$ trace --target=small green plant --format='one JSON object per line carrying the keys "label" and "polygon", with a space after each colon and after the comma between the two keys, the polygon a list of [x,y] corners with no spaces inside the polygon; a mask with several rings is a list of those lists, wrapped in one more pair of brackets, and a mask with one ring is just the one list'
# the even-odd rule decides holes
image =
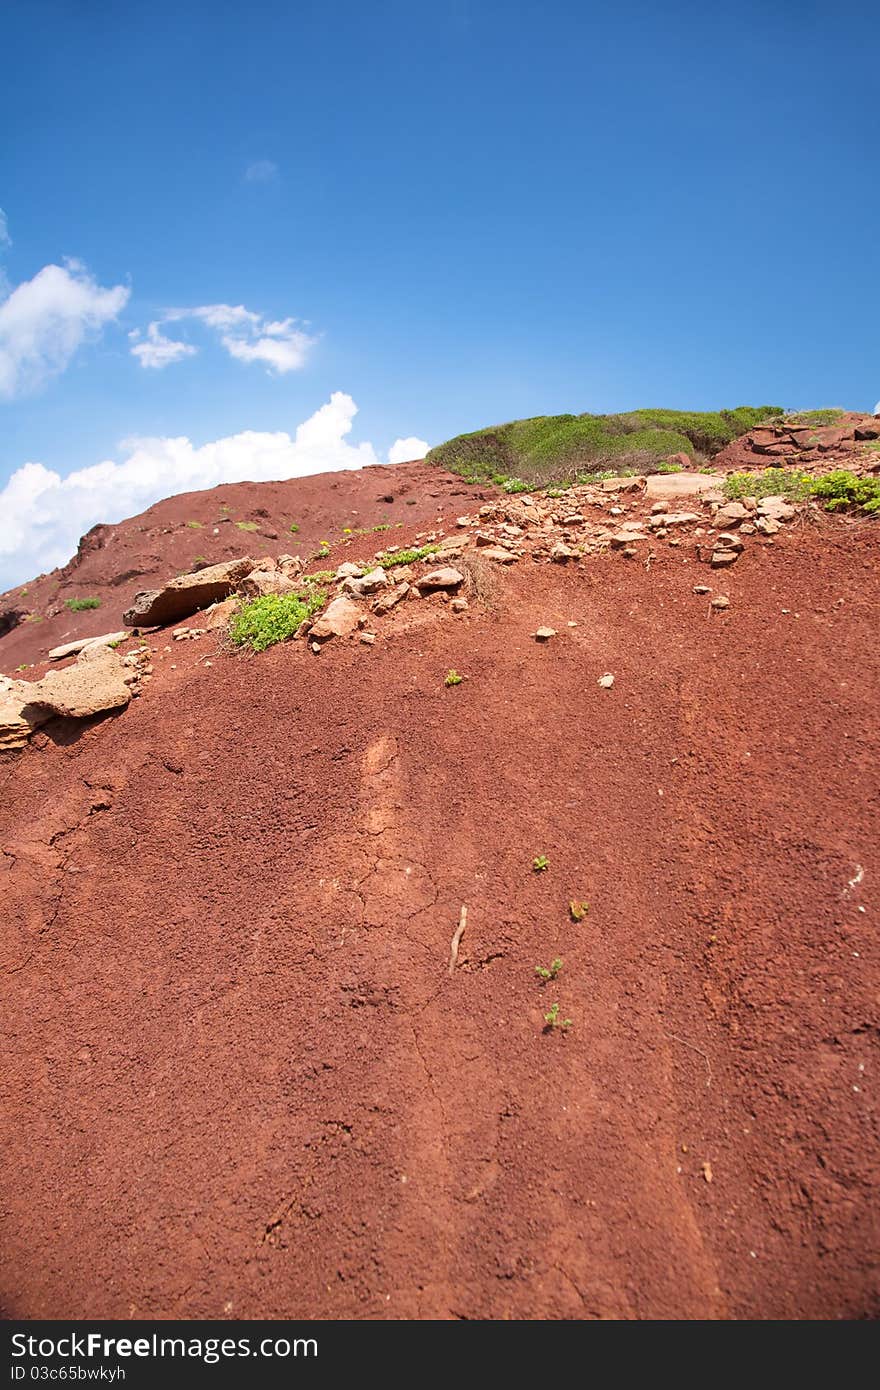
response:
{"label": "small green plant", "polygon": [[437,543],[415,548],[402,550],[390,555],[383,556],[375,561],[376,565],[384,569],[393,568],[399,565],[407,565],[420,562],[437,553],[440,547]]}
{"label": "small green plant", "polygon": [[197,520],[190,520],[185,523],[187,528],[192,529],[203,529],[203,523]]}
{"label": "small green plant", "polygon": [[589,910],[589,904],[582,901],[572,899],[569,903],[569,912],[573,921],[578,922],[582,921],[586,916]]}
{"label": "small green plant", "polygon": [[771,467],[762,472],[729,474],[723,484],[723,492],[729,500],[738,500],[749,496],[759,499],[769,496],[783,496],[792,501],[803,500],[809,497],[813,479],[809,473],[796,469],[787,470],[780,467]]}
{"label": "small green plant", "polygon": [[292,522],[289,527],[289,532],[292,534],[298,534],[300,530],[298,523]]}
{"label": "small green plant", "polygon": [[547,1013],[544,1014],[545,1026],[545,1031],[551,1031],[556,1029],[567,1030],[572,1026],[572,1020],[569,1018],[559,1018],[560,1006],[558,1002],[551,1005]]}
{"label": "small green plant", "polygon": [[837,469],[814,481],[811,494],[823,501],[827,510],[838,510],[850,507],[858,507],[869,513],[880,513],[880,479],[855,476],[850,470]]}
{"label": "small green plant", "polygon": [[198,555],[193,558],[192,565],[194,569],[198,566],[206,567],[209,563],[207,557],[200,555]]}
{"label": "small green plant", "polygon": [[309,584],[328,584],[333,580],[334,576],[333,571],[325,570],[303,575],[302,582]]}
{"label": "small green plant", "polygon": [[65,601],[65,607],[72,612],[76,612],[96,609],[101,606],[101,600],[96,597],[81,598],[83,599],[73,598]]}
{"label": "small green plant", "polygon": [[462,683],[464,677],[459,674],[455,669],[450,669],[447,674],[444,680],[444,686],[449,687],[456,686]]}
{"label": "small green plant", "polygon": [[260,529],[258,523],[251,521],[236,521],[235,526],[240,530],[246,532],[256,532]]}
{"label": "small green plant", "polygon": [[539,966],[535,966],[535,972],[542,981],[547,981],[554,980],[563,968],[563,962],[562,958],[558,957],[552,960],[549,967]]}
{"label": "small green plant", "polygon": [[376,525],[372,528],[373,532],[383,532],[391,529],[390,523],[384,523]]}
{"label": "small green plant", "polygon": [[255,652],[260,652],[271,646],[294,636],[301,624],[321,609],[325,601],[326,591],[317,586],[302,593],[260,596],[245,604],[233,617],[230,623],[229,633],[232,643],[237,646],[246,646]]}
{"label": "small green plant", "polygon": [[549,867],[549,858],[543,853],[534,857],[533,862],[533,871],[537,873],[547,871]]}

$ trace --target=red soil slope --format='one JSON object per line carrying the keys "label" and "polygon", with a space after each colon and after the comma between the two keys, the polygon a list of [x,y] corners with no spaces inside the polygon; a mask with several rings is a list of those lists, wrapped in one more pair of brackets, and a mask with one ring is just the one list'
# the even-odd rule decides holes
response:
{"label": "red soil slope", "polygon": [[[384,532],[432,523],[442,510],[465,510],[498,489],[478,490],[440,469],[414,463],[318,475],[279,482],[240,483],[174,496],[117,525],[98,525],[84,537],[76,556],[66,566],[0,596],[0,634],[3,611],[14,610],[34,615],[0,638],[0,672],[11,675],[19,665],[37,662],[52,648],[79,637],[99,635],[122,628],[122,616],[136,590],[154,588],[179,573],[192,570],[199,559],[215,563],[247,553],[255,557],[288,553],[306,558],[325,540],[335,545],[350,531],[353,546],[367,540],[367,554],[392,538]],[[70,612],[66,601],[92,597],[101,601],[98,609]],[[355,533],[378,527],[376,534],[361,538]]]}
{"label": "red soil slope", "polygon": [[[248,659],[209,655],[205,638],[158,656],[153,684],[122,716],[33,747],[0,769],[0,880],[3,904],[5,1185],[0,1296],[7,1316],[687,1317],[865,1317],[877,1314],[878,845],[878,528],[832,521],[784,534],[723,576],[731,607],[719,614],[691,590],[703,572],[670,548],[649,569],[609,554],[568,569],[520,565],[502,577],[493,608],[453,617],[439,599],[401,605],[372,648],[338,641],[314,658],[300,642]],[[462,903],[470,909],[457,971],[446,968]],[[571,1031],[542,1032],[542,1016],[557,999]],[[559,980],[542,988],[534,968],[564,958]],[[560,635],[542,647],[529,634],[546,622]],[[569,919],[569,898],[590,902],[583,922]],[[469,679],[444,689],[451,666]]]}

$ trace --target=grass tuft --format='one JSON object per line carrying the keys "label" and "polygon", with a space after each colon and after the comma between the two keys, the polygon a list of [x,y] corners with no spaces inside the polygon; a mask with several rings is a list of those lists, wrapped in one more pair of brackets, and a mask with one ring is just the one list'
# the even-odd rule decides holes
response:
{"label": "grass tuft", "polygon": [[315,587],[303,593],[260,596],[243,605],[231,619],[229,633],[232,643],[237,646],[248,647],[255,652],[260,652],[277,643],[291,638],[305,620],[311,617],[323,607],[327,595],[325,590]]}
{"label": "grass tuft", "polygon": [[72,612],[75,612],[98,609],[101,605],[101,600],[96,597],[81,598],[83,599],[73,598],[65,601],[65,607]]}

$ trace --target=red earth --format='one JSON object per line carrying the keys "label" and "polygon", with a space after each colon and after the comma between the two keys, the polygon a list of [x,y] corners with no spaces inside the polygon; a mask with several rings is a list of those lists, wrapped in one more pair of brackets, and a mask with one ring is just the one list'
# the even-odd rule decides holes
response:
{"label": "red earth", "polygon": [[[499,490],[470,487],[459,477],[420,462],[317,475],[277,482],[239,483],[176,495],[117,525],[97,525],[82,539],[76,556],[66,566],[0,595],[0,672],[10,675],[21,665],[39,662],[52,648],[80,637],[100,635],[123,628],[122,615],[137,590],[156,588],[176,574],[192,571],[200,562],[213,564],[249,553],[255,556],[290,554],[307,559],[326,541],[368,555],[393,539],[389,533],[431,525],[443,511],[467,510]],[[11,610],[32,615],[4,635],[3,612]],[[67,601],[98,597],[101,606],[72,613]]]}
{"label": "red earth", "polygon": [[[875,888],[880,873],[878,527],[823,518],[757,546],[713,583],[731,598],[723,613],[692,589],[709,571],[667,547],[649,568],[610,552],[569,568],[523,562],[499,576],[495,596],[457,616],[438,598],[396,608],[371,646],[336,640],[316,657],[300,642],[247,658],[214,651],[214,641],[156,644],[154,680],[121,716],[38,734],[23,755],[0,764],[5,1166],[0,1300],[6,1317],[696,1318],[866,1318],[878,1315],[877,1078],[880,991]],[[422,517],[463,509],[454,494],[417,500]],[[368,479],[358,514],[366,525],[385,485]],[[462,905],[469,909],[456,970],[447,968]],[[544,1016],[557,1001],[570,1029],[544,1030]],[[558,956],[563,970],[545,985],[535,972]],[[194,501],[175,499],[173,517],[196,516]],[[543,646],[530,636],[543,623],[559,634]],[[583,921],[571,920],[570,899],[590,903]],[[450,667],[467,679],[445,688]]]}

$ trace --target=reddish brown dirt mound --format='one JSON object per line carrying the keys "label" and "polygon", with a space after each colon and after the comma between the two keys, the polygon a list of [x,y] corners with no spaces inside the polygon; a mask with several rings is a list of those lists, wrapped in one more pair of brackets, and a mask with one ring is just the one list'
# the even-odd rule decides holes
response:
{"label": "reddish brown dirt mound", "polygon": [[[204,666],[205,644],[180,643],[127,714],[30,750],[0,770],[0,870],[5,978],[3,1112],[6,1167],[0,1295],[7,1314],[23,1316],[620,1317],[860,1317],[876,1315],[878,967],[878,530],[829,524],[790,534],[723,577],[732,606],[721,615],[692,593],[696,569],[670,550],[649,569],[607,555],[568,570],[522,565],[502,578],[494,609],[454,618],[438,599],[406,606],[389,618],[373,648],[339,642],[315,658],[300,644]],[[462,903],[470,909],[456,974],[446,967]],[[571,1031],[542,1033],[542,1014],[558,999]],[[534,968],[562,956],[560,979],[542,988]],[[542,623],[560,634],[543,647],[529,636]],[[584,921],[570,920],[569,898],[590,902]],[[444,689],[451,666],[469,679]]]}
{"label": "reddish brown dirt mound", "polygon": [[810,423],[808,417],[794,417],[770,422],[738,438],[724,448],[712,461],[714,467],[724,472],[782,467],[799,467],[811,472],[826,472],[834,468],[848,468],[859,474],[877,472],[880,467],[880,417],[841,411],[830,420]]}
{"label": "reddish brown dirt mound", "polygon": [[[258,556],[288,553],[308,558],[325,540],[336,546],[350,532],[352,547],[371,552],[403,531],[434,521],[440,511],[467,510],[498,489],[480,490],[441,469],[413,463],[318,475],[280,482],[240,483],[175,496],[116,526],[96,526],[82,539],[77,556],[64,568],[0,595],[0,671],[11,675],[20,664],[38,662],[51,648],[82,636],[94,636],[121,628],[123,614],[136,591],[153,588],[202,561],[215,563],[248,553]],[[72,613],[66,606],[68,600],[99,597],[100,608]],[[4,636],[3,612],[32,615]]]}

